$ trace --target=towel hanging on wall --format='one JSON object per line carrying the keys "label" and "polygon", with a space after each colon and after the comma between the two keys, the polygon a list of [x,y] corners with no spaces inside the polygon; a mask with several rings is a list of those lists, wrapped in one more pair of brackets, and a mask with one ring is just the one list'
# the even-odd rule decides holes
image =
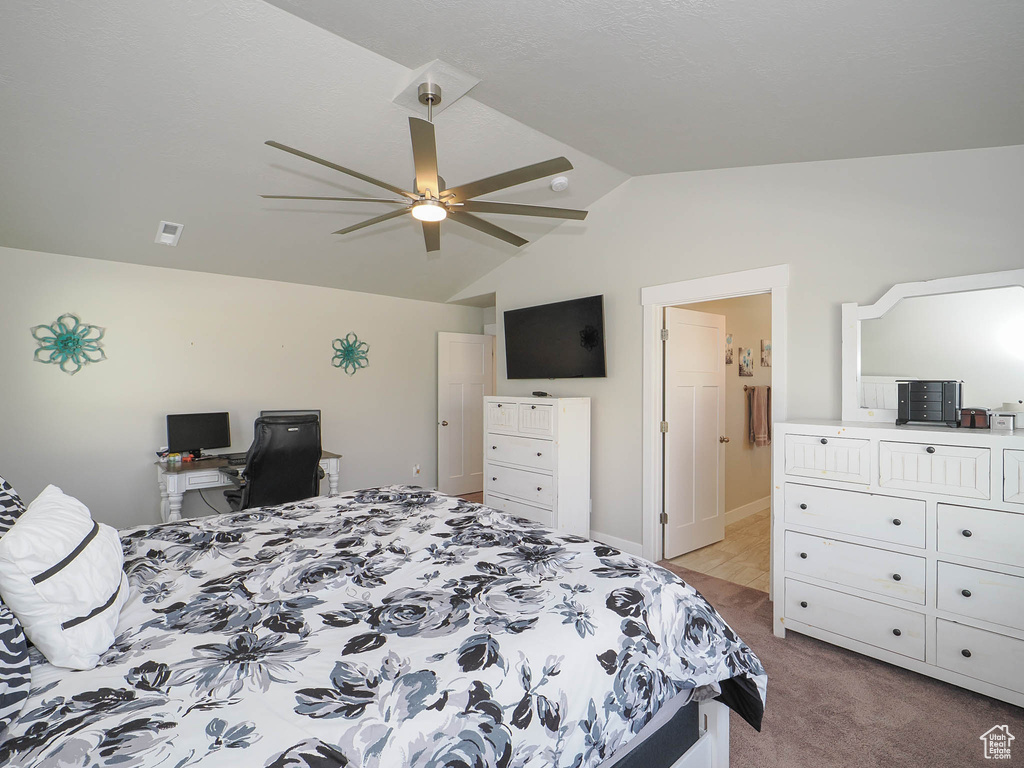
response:
{"label": "towel hanging on wall", "polygon": [[771,444],[771,387],[766,385],[759,386],[744,386],[747,401],[748,423],[748,436],[750,443],[757,447],[764,447]]}

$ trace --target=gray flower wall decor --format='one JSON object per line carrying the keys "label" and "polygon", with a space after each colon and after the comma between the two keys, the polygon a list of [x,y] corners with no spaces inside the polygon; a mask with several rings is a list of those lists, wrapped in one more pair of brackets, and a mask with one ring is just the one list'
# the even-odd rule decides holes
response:
{"label": "gray flower wall decor", "polygon": [[36,362],[59,365],[60,369],[72,376],[89,363],[101,362],[107,359],[101,342],[105,333],[105,329],[94,325],[85,324],[74,314],[66,313],[49,325],[39,325],[31,328],[31,332],[38,345],[33,358]]}

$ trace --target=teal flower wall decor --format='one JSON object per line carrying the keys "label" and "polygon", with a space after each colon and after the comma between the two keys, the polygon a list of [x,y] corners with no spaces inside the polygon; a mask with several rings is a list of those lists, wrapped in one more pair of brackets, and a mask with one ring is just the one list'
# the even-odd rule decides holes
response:
{"label": "teal flower wall decor", "polygon": [[73,375],[88,363],[100,362],[107,359],[101,343],[105,332],[104,328],[82,323],[76,315],[68,313],[61,316],[51,325],[40,325],[31,328],[31,333],[39,345],[34,354],[34,360],[43,363],[57,364],[66,373]]}
{"label": "teal flower wall decor", "polygon": [[369,345],[365,342],[359,340],[355,333],[350,332],[342,339],[334,339],[333,346],[335,352],[331,363],[336,367],[341,367],[350,377],[358,370],[368,366],[368,357]]}

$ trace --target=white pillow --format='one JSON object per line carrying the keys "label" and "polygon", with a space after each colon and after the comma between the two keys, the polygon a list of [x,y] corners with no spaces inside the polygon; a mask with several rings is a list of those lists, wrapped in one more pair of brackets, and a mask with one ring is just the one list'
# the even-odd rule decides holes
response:
{"label": "white pillow", "polygon": [[11,529],[0,538],[0,596],[21,622],[28,637],[53,665],[75,669],[91,669],[113,642],[119,613],[128,596],[129,586],[123,571],[123,555],[117,531],[109,526],[93,522],[88,507],[49,484],[28,507]]}

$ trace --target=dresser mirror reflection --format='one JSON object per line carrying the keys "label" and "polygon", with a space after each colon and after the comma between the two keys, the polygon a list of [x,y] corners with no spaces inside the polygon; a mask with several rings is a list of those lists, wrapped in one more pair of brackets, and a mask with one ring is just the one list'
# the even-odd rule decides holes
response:
{"label": "dresser mirror reflection", "polygon": [[848,421],[896,421],[896,379],[963,380],[963,406],[1000,410],[1004,404],[1024,400],[1024,270],[1009,271],[894,285],[880,300],[871,305],[843,304],[843,420]]}

